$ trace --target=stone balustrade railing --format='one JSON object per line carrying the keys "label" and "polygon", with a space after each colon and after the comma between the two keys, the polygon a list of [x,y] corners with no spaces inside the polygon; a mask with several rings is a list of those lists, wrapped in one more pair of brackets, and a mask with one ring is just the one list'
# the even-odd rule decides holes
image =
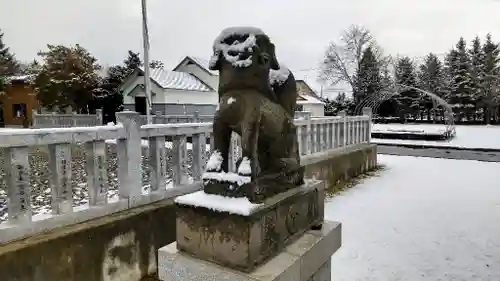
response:
{"label": "stone balustrade railing", "polygon": [[59,128],[82,127],[89,127],[102,125],[103,119],[102,110],[98,109],[95,114],[79,114],[71,113],[67,114],[51,113],[38,113],[33,109],[32,116],[32,128]]}
{"label": "stone balustrade railing", "polygon": [[[4,151],[2,184],[0,191],[6,191],[7,198],[0,198],[0,203],[6,202],[8,211],[7,220],[0,224],[0,243],[4,243],[65,225],[73,224],[177,195],[189,189],[193,191],[200,189],[199,181],[205,168],[206,152],[213,140],[211,123],[155,124],[142,125],[141,117],[137,112],[117,112],[117,125],[66,128],[16,129],[0,131],[0,148]],[[346,116],[344,112],[340,116],[332,117],[296,119],[299,145],[301,155],[307,155],[346,146],[370,142],[371,123],[369,113],[363,116]],[[30,180],[39,174],[33,172],[30,159],[37,148],[47,151],[48,157],[49,183],[51,199],[51,214],[33,214],[31,200],[31,189]],[[76,207],[73,198],[74,187],[72,183],[72,155],[75,144],[83,146],[85,154],[85,169],[88,193],[88,204]],[[109,193],[107,163],[108,159],[107,148],[110,144],[109,140],[115,140],[112,145],[116,142],[117,168],[118,194],[110,198]],[[143,187],[141,161],[145,149],[150,170],[150,188],[146,193]],[[234,137],[231,152],[233,169],[240,154],[238,139]],[[173,159],[171,177],[167,176],[167,142]],[[191,158],[188,162],[187,149],[191,149]],[[148,148],[143,149],[145,140]]]}
{"label": "stone balustrade railing", "polygon": [[[32,114],[32,128],[57,128],[80,127],[87,127],[103,125],[103,114],[101,109],[97,109],[95,114],[73,114],[75,113],[68,114],[46,113],[38,113],[34,110]],[[152,117],[154,124],[186,123],[212,122],[213,115],[201,115],[197,112],[191,115],[164,115],[160,112],[156,112]],[[299,112],[300,111],[294,113],[296,118],[310,118],[311,114],[310,112]],[[141,115],[140,120],[140,124],[147,124],[147,118],[145,115]]]}

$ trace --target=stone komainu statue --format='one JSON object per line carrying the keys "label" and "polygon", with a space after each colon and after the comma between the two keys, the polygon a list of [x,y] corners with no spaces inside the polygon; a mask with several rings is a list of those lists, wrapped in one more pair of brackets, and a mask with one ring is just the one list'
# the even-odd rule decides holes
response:
{"label": "stone komainu statue", "polygon": [[[219,70],[219,105],[213,121],[214,146],[207,164],[207,169],[203,176],[204,189],[206,193],[235,197],[248,197],[251,202],[258,202],[268,197],[303,184],[303,169],[300,164],[296,128],[294,124],[294,114],[297,96],[297,91],[294,76],[284,67],[280,67],[275,54],[275,48],[268,36],[259,29],[250,27],[236,27],[223,30],[213,44],[214,54],[210,62],[210,70]],[[228,158],[231,135],[233,131],[241,136],[242,156],[237,163],[237,173],[229,173],[228,168]]]}

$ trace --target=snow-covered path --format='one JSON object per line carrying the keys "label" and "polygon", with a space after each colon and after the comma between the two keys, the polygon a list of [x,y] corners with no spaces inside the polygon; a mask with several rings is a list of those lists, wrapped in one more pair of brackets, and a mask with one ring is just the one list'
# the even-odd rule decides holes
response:
{"label": "snow-covered path", "polygon": [[343,225],[343,246],[332,258],[332,280],[338,281],[373,280],[389,281],[402,280],[465,280],[469,281],[500,280],[500,163],[493,163],[473,161],[379,155],[380,162],[388,167],[380,172],[380,176],[367,179],[362,183],[338,196],[330,199],[326,206],[326,219],[340,221]]}

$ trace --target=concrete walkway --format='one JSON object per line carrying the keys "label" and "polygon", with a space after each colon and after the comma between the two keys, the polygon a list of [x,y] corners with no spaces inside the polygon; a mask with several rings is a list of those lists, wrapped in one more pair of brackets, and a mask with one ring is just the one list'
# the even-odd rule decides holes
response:
{"label": "concrete walkway", "polygon": [[343,247],[332,257],[332,280],[379,280],[384,281],[407,280],[465,280],[469,281],[500,280],[500,186],[500,163],[415,157],[379,155],[381,163],[387,165],[387,169],[380,172],[380,176],[370,178],[340,195],[330,199],[326,205],[326,215],[329,219],[343,222]]}

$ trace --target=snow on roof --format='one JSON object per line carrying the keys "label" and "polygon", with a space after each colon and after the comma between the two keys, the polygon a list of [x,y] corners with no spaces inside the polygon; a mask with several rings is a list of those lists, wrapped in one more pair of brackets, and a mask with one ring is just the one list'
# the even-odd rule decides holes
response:
{"label": "snow on roof", "polygon": [[[309,95],[301,94],[298,95],[297,104],[323,104],[325,103],[316,98]],[[299,99],[300,98],[302,99]]]}
{"label": "snow on roof", "polygon": [[28,75],[17,75],[6,77],[6,79],[8,83],[14,81],[25,81],[31,79],[32,79],[36,76],[32,74]]}
{"label": "snow on roof", "polygon": [[214,75],[218,75],[218,73],[217,71],[213,71],[209,69],[209,60],[199,57],[192,56],[188,56],[189,60],[190,59],[201,67],[205,70],[209,72],[210,74]]}
{"label": "snow on roof", "polygon": [[[253,48],[256,44],[256,35],[264,35],[263,31],[258,28],[252,27],[231,27],[223,30],[220,34],[214,41],[213,46],[214,54],[210,60],[210,67],[214,67],[220,55],[223,55],[226,61],[230,62],[235,67],[249,67],[252,63],[252,56]],[[224,41],[228,38],[235,35],[249,35],[242,43],[236,40],[229,45]],[[251,53],[248,57],[241,58],[240,53]]]}
{"label": "snow on roof", "polygon": [[[157,69],[150,68],[150,75],[151,79],[157,83],[161,88],[168,89],[199,91],[210,92],[214,90],[194,76],[188,73],[184,72],[172,71],[168,71],[161,68],[155,68]],[[139,68],[144,71],[143,67]]]}

